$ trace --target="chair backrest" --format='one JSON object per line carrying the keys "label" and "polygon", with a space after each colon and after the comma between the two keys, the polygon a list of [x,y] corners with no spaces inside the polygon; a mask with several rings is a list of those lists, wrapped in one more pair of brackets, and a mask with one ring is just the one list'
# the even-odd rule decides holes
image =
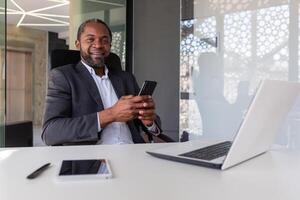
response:
{"label": "chair backrest", "polygon": [[[69,64],[75,64],[79,62],[81,58],[80,57],[80,51],[74,50],[56,49],[51,52],[50,61],[50,69]],[[111,71],[118,70],[122,70],[121,60],[120,60],[119,56],[114,53],[111,52],[108,57],[105,58],[105,63],[109,70],[113,70]]]}
{"label": "chair backrest", "polygon": [[[32,147],[33,145],[33,128],[32,121],[21,121],[17,122],[5,123],[5,147]],[[0,125],[0,129],[2,126],[4,125]]]}

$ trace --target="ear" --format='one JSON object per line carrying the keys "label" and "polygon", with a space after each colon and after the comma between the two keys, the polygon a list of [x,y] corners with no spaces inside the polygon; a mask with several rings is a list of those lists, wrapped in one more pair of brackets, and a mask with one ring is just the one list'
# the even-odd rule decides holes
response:
{"label": "ear", "polygon": [[80,44],[79,40],[76,40],[75,43],[75,45],[78,51],[80,48]]}

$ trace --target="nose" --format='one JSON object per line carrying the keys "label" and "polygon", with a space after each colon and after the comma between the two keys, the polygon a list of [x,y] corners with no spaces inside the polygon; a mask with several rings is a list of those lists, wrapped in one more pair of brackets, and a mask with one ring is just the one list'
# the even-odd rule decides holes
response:
{"label": "nose", "polygon": [[97,39],[98,40],[94,40],[93,45],[93,47],[98,48],[102,48],[103,46],[103,44],[101,40]]}

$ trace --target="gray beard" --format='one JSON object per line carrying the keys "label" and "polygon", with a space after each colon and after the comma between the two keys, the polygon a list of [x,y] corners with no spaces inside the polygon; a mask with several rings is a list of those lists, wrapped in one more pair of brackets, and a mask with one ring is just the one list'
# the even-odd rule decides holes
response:
{"label": "gray beard", "polygon": [[101,57],[98,63],[94,63],[92,59],[91,58],[85,59],[84,60],[90,67],[95,68],[100,68],[105,66],[104,57]]}
{"label": "gray beard", "polygon": [[[85,57],[81,56],[84,62],[88,65],[93,68],[100,68],[105,66],[104,56],[102,56],[99,58],[99,62],[98,63],[94,63],[94,62],[91,57],[83,58]],[[81,55],[83,55],[82,52]]]}

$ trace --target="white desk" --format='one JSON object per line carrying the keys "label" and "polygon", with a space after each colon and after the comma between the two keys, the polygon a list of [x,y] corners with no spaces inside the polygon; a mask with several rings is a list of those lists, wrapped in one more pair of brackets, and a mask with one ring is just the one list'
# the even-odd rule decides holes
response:
{"label": "white desk", "polygon": [[[145,150],[174,144],[142,144],[144,145],[83,146],[61,147],[44,147],[0,149],[0,200],[7,200],[101,200],[105,199],[114,200],[154,200],[158,199],[173,200],[207,199],[212,200],[230,199],[247,200],[300,200],[300,152],[295,151],[275,150],[269,152],[226,171],[221,171],[159,159],[146,154]],[[57,180],[58,164],[64,159],[80,159],[94,158],[109,158],[114,176],[112,179],[74,182],[68,181],[61,182]],[[39,177],[33,180],[28,180],[24,177],[46,162],[50,162],[54,165]]]}

